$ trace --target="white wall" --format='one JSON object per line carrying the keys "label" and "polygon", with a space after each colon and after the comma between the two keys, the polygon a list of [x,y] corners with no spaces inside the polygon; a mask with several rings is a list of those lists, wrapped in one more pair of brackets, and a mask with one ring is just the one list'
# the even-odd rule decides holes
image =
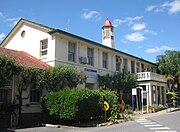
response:
{"label": "white wall", "polygon": [[[29,26],[25,25],[23,25],[23,26],[19,28],[15,34],[5,47],[6,48],[20,51],[24,51],[37,58],[40,59],[45,62],[49,62],[53,60],[54,60],[55,56],[54,50],[55,48],[55,40],[47,33],[38,29],[35,29]],[[43,57],[41,58],[40,55],[40,40],[46,39],[47,37],[48,41],[48,54],[45,58]],[[24,38],[22,37],[21,36],[22,31],[25,31],[25,35]],[[52,62],[51,65],[54,65]]]}

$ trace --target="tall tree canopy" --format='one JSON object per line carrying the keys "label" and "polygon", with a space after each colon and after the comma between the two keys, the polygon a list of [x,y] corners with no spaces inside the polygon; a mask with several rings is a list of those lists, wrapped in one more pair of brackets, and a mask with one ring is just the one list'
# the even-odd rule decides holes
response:
{"label": "tall tree canopy", "polygon": [[161,73],[165,75],[167,79],[168,86],[170,89],[171,90],[180,90],[180,51],[172,51],[169,50],[165,51],[165,54],[157,56],[157,62],[159,66],[158,65],[158,69],[159,69]]}
{"label": "tall tree canopy", "polygon": [[66,87],[75,87],[79,84],[81,84],[85,82],[86,81],[86,77],[85,73],[84,73],[80,71],[76,68],[72,66],[68,65],[63,65],[61,66],[52,68],[48,68],[42,71],[39,75],[38,80],[39,78],[38,82],[40,86],[40,87],[48,89],[46,90],[49,91],[53,91],[55,92]]}
{"label": "tall tree canopy", "polygon": [[116,91],[117,91],[117,92],[121,97],[122,98],[127,98],[124,96],[130,96],[129,92],[130,94],[132,89],[132,88],[136,87],[137,83],[135,74],[131,74],[131,73],[124,71],[126,72],[121,73],[119,72],[115,73],[112,75],[106,74],[108,75],[100,76],[100,75],[98,76],[99,86],[104,89],[110,89]]}

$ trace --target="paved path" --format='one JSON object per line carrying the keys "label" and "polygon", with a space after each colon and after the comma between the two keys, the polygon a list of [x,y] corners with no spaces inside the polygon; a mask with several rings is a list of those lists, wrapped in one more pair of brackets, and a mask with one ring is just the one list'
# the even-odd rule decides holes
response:
{"label": "paved path", "polygon": [[135,120],[136,121],[129,121],[125,123],[122,123],[114,125],[109,126],[95,127],[86,127],[82,128],[76,127],[62,126],[59,128],[40,127],[35,128],[19,129],[15,130],[15,132],[180,132],[180,128],[179,124],[180,120],[180,111],[172,112],[167,113],[166,110],[155,113],[146,114],[140,115],[142,114],[136,115],[134,116]]}

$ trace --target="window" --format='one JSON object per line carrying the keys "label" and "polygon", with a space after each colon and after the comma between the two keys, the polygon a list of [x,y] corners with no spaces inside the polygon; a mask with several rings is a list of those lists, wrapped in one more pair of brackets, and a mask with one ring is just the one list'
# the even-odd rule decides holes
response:
{"label": "window", "polygon": [[103,68],[108,68],[108,54],[104,52],[103,53]]}
{"label": "window", "polygon": [[41,94],[40,90],[36,89],[34,89],[30,91],[30,102],[33,103],[39,103],[40,101]]}
{"label": "window", "polygon": [[123,69],[124,71],[128,71],[128,63],[127,59],[124,59],[123,62]]}
{"label": "window", "polygon": [[93,66],[94,64],[94,52],[93,48],[87,48],[87,52],[88,64]]}
{"label": "window", "polygon": [[25,33],[24,29],[21,33],[21,37],[24,38],[25,37]]}
{"label": "window", "polygon": [[116,56],[116,71],[121,71],[121,64],[122,60],[121,60],[120,56]]}
{"label": "window", "polygon": [[69,42],[68,45],[68,61],[76,62],[75,61],[75,55],[76,51],[75,53],[76,49],[76,44],[71,42]]}
{"label": "window", "polygon": [[147,72],[151,72],[151,67],[149,66],[147,66]]}
{"label": "window", "polygon": [[110,33],[109,29],[106,29],[106,38],[110,38]]}
{"label": "window", "polygon": [[43,39],[45,40],[41,40],[40,43],[40,56],[42,56],[47,55],[48,43],[48,39]]}
{"label": "window", "polygon": [[144,64],[141,64],[141,72],[145,72],[145,68]]}
{"label": "window", "polygon": [[7,102],[8,100],[8,90],[4,89],[0,89],[0,102]]}
{"label": "window", "polygon": [[12,92],[11,86],[12,82],[12,78],[8,77],[3,78],[5,79],[5,81],[2,88],[1,86],[0,89],[0,102],[4,102],[2,103],[6,102],[4,103],[11,102],[11,100],[12,94],[11,96]]}
{"label": "window", "polygon": [[135,73],[135,62],[133,61],[131,61],[131,73]]}
{"label": "window", "polygon": [[140,71],[140,63],[136,63],[136,72],[139,73]]}

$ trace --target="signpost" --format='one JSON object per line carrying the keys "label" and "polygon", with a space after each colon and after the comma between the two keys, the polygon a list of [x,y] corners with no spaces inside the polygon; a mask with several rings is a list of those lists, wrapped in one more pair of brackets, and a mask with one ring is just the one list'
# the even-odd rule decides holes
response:
{"label": "signpost", "polygon": [[132,112],[134,112],[135,105],[134,104],[134,99],[135,101],[134,96],[138,95],[137,94],[137,92],[136,88],[132,88]]}
{"label": "signpost", "polygon": [[105,112],[105,123],[106,121],[106,112],[109,108],[109,103],[106,101],[104,101],[103,105],[103,109]]}

